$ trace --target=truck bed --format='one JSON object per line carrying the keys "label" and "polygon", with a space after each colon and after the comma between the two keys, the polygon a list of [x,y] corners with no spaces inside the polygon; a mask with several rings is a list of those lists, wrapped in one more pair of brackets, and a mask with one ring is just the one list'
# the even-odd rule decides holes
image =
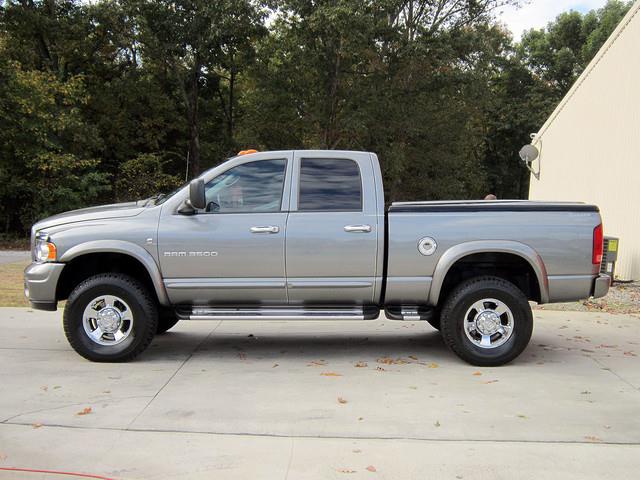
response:
{"label": "truck bed", "polygon": [[[540,202],[516,200],[479,201],[394,202],[388,209],[387,281],[384,301],[389,304],[404,304],[417,303],[427,295],[429,305],[437,305],[442,290],[446,287],[446,273],[454,263],[470,258],[477,261],[486,258],[487,263],[504,263],[504,269],[511,268],[509,262],[526,261],[541,287],[537,299],[540,303],[555,302],[589,297],[598,268],[592,264],[593,229],[601,222],[598,207],[577,202]],[[438,246],[431,255],[421,255],[415,245],[416,239],[431,237]],[[463,263],[457,275],[464,277],[478,272],[465,272]],[[531,284],[533,279],[524,279]]]}

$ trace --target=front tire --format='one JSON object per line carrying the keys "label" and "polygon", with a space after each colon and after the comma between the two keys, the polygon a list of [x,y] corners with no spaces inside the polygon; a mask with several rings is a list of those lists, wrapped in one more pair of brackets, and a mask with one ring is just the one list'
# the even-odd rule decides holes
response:
{"label": "front tire", "polygon": [[490,276],[482,276],[465,281],[453,290],[443,305],[441,316],[441,331],[446,345],[459,357],[471,364],[481,366],[497,366],[505,364],[516,358],[526,347],[531,337],[533,329],[533,318],[531,309],[525,294],[513,284],[501,278]]}
{"label": "front tire", "polygon": [[75,351],[86,359],[97,362],[121,362],[133,359],[148,347],[157,330],[158,312],[156,303],[146,288],[134,278],[121,274],[107,273],[93,276],[82,282],[71,292],[65,308],[63,322],[65,334],[70,344]]}

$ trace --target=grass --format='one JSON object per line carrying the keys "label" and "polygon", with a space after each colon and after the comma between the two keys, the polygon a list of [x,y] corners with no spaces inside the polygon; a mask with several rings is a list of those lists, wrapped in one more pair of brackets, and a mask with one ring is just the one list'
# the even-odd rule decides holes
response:
{"label": "grass", "polygon": [[29,303],[24,296],[24,289],[23,272],[25,268],[29,263],[28,261],[23,261],[14,263],[0,264],[0,307],[28,307]]}

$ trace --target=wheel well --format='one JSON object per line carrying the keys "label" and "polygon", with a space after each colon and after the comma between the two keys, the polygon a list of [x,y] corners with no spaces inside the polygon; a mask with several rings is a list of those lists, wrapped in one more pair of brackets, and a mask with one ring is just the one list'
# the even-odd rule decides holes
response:
{"label": "wheel well", "polygon": [[136,258],[126,254],[106,252],[101,252],[97,253],[89,253],[76,257],[66,264],[59,279],[56,290],[56,300],[64,300],[68,298],[72,290],[81,282],[92,276],[103,273],[120,273],[128,275],[134,278],[143,284],[148,290],[151,295],[157,299],[155,288],[150,275],[145,266]]}
{"label": "wheel well", "polygon": [[466,280],[481,275],[492,275],[511,282],[523,292],[528,299],[537,302],[541,301],[540,287],[534,270],[527,260],[515,254],[499,252],[485,252],[467,255],[456,261],[449,269],[444,279],[440,292],[440,299],[445,299],[454,287]]}

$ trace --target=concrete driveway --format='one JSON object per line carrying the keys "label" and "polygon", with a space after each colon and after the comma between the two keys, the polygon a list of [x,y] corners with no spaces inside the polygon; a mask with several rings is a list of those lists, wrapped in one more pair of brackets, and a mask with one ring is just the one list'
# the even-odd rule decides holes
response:
{"label": "concrete driveway", "polygon": [[[532,344],[516,362],[502,368],[477,368],[462,363],[445,348],[437,332],[426,324],[387,321],[355,322],[182,322],[172,332],[156,338],[147,352],[130,364],[92,364],[69,349],[60,326],[61,312],[48,313],[8,308],[0,309],[0,466],[81,472],[121,479],[421,479],[610,479],[637,478],[640,462],[640,318],[593,313],[538,311]],[[50,477],[0,471],[0,478],[46,478]]]}

